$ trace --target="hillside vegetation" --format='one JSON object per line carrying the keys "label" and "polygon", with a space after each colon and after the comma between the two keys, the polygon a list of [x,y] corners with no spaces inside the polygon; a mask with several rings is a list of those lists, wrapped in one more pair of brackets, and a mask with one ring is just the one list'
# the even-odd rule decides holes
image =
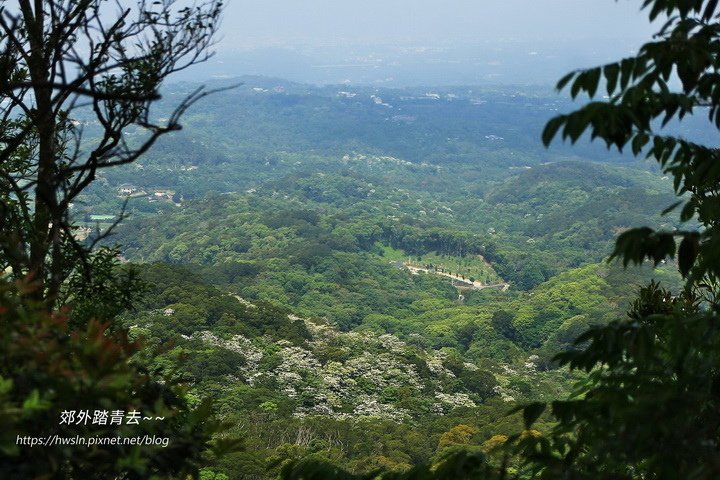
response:
{"label": "hillside vegetation", "polygon": [[[192,134],[182,134],[140,164],[109,173],[75,206],[75,216],[92,231],[98,221],[89,217],[116,212],[125,195],[131,195],[127,218],[109,241],[120,244],[125,258],[138,266],[150,289],[140,304],[121,318],[134,337],[145,339],[143,363],[189,385],[192,399],[213,398],[216,412],[236,425],[233,433],[244,437],[248,448],[208,469],[237,478],[272,478],[283,460],[319,457],[360,473],[377,467],[404,470],[456,444],[478,444],[519,429],[518,417],[505,415],[517,403],[566,396],[576,378],[551,360],[557,352],[573,348],[574,339],[588,327],[621,318],[639,287],[653,277],[672,289],[680,284],[674,266],[628,270],[605,262],[616,234],[633,225],[673,228],[678,220],[657,215],[657,206],[673,203],[671,182],[619,157],[603,163],[597,149],[580,149],[583,160],[565,150],[548,152],[538,149],[534,129],[563,104],[536,89],[518,92],[436,88],[433,92],[309,87],[253,77],[241,88],[212,97],[189,117]],[[510,288],[459,289],[445,274],[487,285],[508,283]],[[407,264],[427,271],[412,274]]]}

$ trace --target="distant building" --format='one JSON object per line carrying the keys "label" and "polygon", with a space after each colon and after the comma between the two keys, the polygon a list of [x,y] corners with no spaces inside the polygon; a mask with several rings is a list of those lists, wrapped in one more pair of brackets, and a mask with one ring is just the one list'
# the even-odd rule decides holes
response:
{"label": "distant building", "polygon": [[119,187],[118,188],[118,193],[121,195],[130,195],[136,192],[138,189],[136,186],[128,184],[124,184]]}
{"label": "distant building", "polygon": [[175,190],[163,189],[158,189],[153,192],[150,198],[165,201],[172,201],[173,198],[176,192]]}

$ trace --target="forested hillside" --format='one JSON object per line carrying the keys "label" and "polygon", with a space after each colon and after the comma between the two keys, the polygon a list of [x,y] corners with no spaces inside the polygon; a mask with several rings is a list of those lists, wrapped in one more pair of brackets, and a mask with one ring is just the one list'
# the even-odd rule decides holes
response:
{"label": "forested hillside", "polygon": [[210,468],[234,478],[271,478],[283,460],[318,456],[360,473],[379,467],[404,470],[458,443],[479,444],[518,430],[518,418],[504,415],[517,403],[565,396],[574,378],[551,360],[557,352],[573,348],[574,339],[589,327],[621,318],[639,287],[653,277],[672,289],[680,283],[674,268],[627,270],[604,262],[618,233],[635,224],[669,228],[679,224],[675,216],[659,216],[657,206],[673,203],[671,181],[651,174],[648,167],[588,147],[577,152],[538,149],[536,132],[549,114],[568,106],[539,90],[434,89],[405,91],[306,86],[253,77],[240,88],[211,97],[188,116],[191,128],[138,164],[109,172],[74,206],[74,214],[91,239],[95,229],[109,224],[126,198],[128,215],[107,242],[121,245],[124,258],[139,266],[150,289],[141,302],[121,318],[133,337],[146,339],[145,361],[153,369],[190,385],[192,399],[213,398],[216,412],[237,425],[233,432],[246,440],[248,449]]}
{"label": "forested hillside", "polygon": [[[27,0],[0,4],[0,479],[353,480],[712,480],[720,478],[720,103],[720,1],[645,0],[634,5],[648,15],[651,40],[640,46],[612,39],[633,13],[604,27],[602,7],[569,0],[544,0],[515,9],[508,0],[469,5],[342,5],[338,2],[241,5],[228,43],[219,34],[234,8],[222,0],[133,2]],[[336,84],[313,85],[260,76],[231,76],[281,61],[309,70],[290,78],[335,79]],[[575,68],[549,87],[509,83],[542,78],[569,59]],[[571,56],[593,43],[593,59],[614,51],[621,59],[589,68]],[[421,86],[421,79],[444,78],[453,86]],[[213,78],[203,85],[179,80]],[[372,44],[352,46],[370,34]]]}

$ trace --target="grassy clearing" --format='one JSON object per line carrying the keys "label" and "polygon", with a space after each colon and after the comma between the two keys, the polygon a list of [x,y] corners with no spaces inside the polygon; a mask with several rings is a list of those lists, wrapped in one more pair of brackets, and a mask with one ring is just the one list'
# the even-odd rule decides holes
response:
{"label": "grassy clearing", "polygon": [[404,263],[409,263],[414,266],[425,267],[429,265],[433,268],[437,267],[438,271],[450,272],[455,275],[464,276],[469,279],[470,277],[484,284],[496,284],[504,282],[501,278],[494,270],[492,266],[488,263],[479,255],[468,255],[464,257],[460,257],[441,255],[434,253],[428,253],[421,256],[409,256],[403,251],[384,245],[379,245],[383,250],[383,256],[389,260],[394,261],[401,261]]}

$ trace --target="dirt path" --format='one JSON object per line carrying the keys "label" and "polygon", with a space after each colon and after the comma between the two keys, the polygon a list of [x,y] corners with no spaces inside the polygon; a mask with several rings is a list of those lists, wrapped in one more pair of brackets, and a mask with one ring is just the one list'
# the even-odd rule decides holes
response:
{"label": "dirt path", "polygon": [[487,288],[501,288],[504,292],[511,286],[507,283],[492,284],[487,285],[477,281],[471,282],[468,278],[464,279],[459,276],[451,274],[420,267],[414,266],[406,262],[403,265],[413,274],[418,274],[421,272],[435,274],[459,281],[467,285],[471,288],[477,290],[481,290]]}

